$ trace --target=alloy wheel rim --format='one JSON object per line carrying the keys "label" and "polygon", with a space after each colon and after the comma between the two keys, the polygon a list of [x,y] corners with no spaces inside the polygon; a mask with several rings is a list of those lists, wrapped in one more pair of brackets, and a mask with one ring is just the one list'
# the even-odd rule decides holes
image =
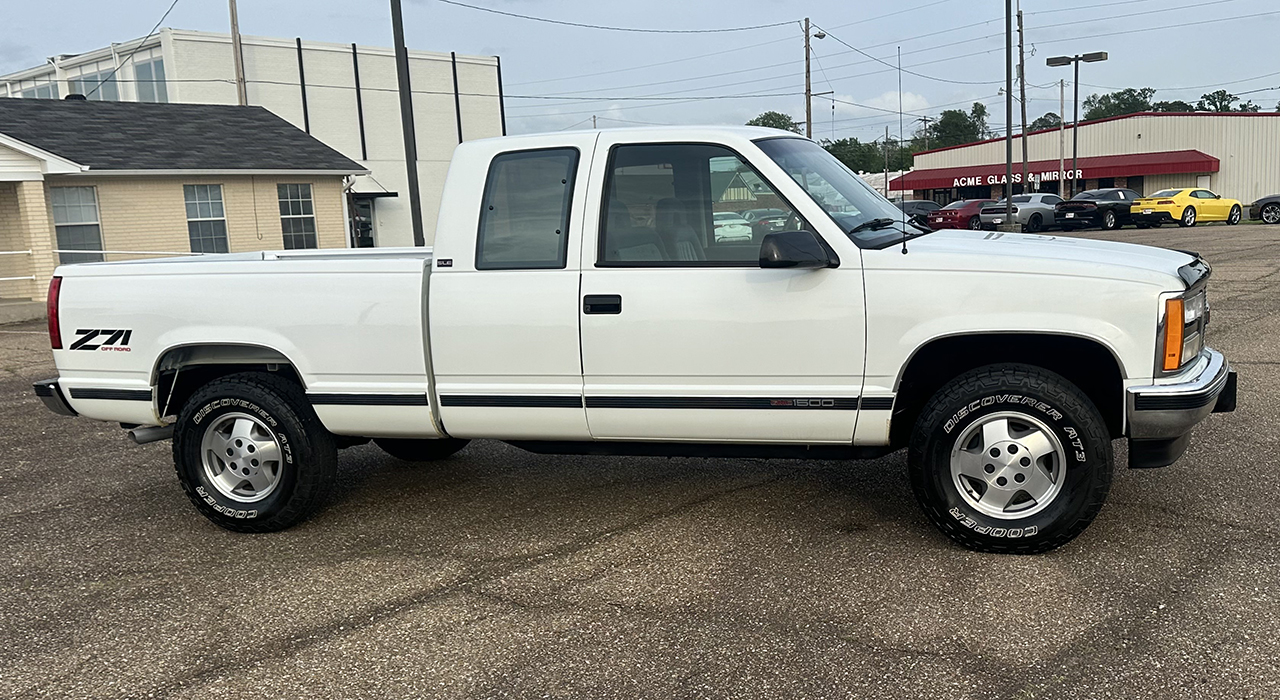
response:
{"label": "alloy wheel rim", "polygon": [[1269,224],[1274,224],[1280,222],[1280,205],[1271,205],[1263,208],[1262,217],[1263,221]]}
{"label": "alloy wheel rim", "polygon": [[236,412],[221,415],[206,428],[201,444],[201,461],[207,481],[222,495],[237,502],[251,503],[263,500],[273,493],[279,485],[283,474],[280,445],[274,433],[259,418],[243,413]]}
{"label": "alloy wheel rim", "polygon": [[1194,209],[1188,208],[1184,213],[1183,218],[1184,222],[1189,225],[1195,222],[1196,216]]}
{"label": "alloy wheel rim", "polygon": [[1061,493],[1066,462],[1066,454],[1061,442],[1048,426],[1031,416],[1015,412],[1000,412],[983,416],[959,435],[951,451],[950,470],[953,483],[966,504],[984,515],[999,519],[1018,519],[1032,516],[1048,507]]}

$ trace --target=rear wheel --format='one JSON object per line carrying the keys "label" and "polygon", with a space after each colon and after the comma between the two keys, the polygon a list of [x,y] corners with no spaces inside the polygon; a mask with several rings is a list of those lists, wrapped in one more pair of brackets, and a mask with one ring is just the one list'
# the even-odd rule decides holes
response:
{"label": "rear wheel", "polygon": [[1196,210],[1192,207],[1188,206],[1184,211],[1179,221],[1179,225],[1182,227],[1190,227],[1194,226],[1197,220]]}
{"label": "rear wheel", "polygon": [[1003,364],[976,369],[951,381],[928,402],[914,427],[908,455],[909,472],[915,496],[926,514],[943,533],[972,550],[999,553],[1040,553],[1061,546],[1080,534],[1099,513],[1110,487],[1113,464],[1110,436],[1095,406],[1078,388],[1057,374],[1027,365]]}
{"label": "rear wheel", "polygon": [[1280,204],[1272,203],[1264,206],[1260,213],[1261,220],[1265,223],[1270,224],[1275,224],[1280,223]]}
{"label": "rear wheel", "polygon": [[1031,215],[1024,229],[1027,233],[1035,233],[1040,231],[1042,227],[1042,218],[1040,214],[1036,213]]}
{"label": "rear wheel", "polygon": [[1102,219],[1102,228],[1106,230],[1113,230],[1119,227],[1118,219],[1114,211],[1107,210],[1109,211],[1104,212]]}
{"label": "rear wheel", "polygon": [[968,228],[972,230],[979,230],[983,227],[979,216],[974,216],[969,219],[968,224]]}
{"label": "rear wheel", "polygon": [[250,371],[217,379],[197,391],[180,411],[174,431],[173,452],[177,476],[189,499],[204,516],[225,529],[241,532],[264,532],[284,529],[303,520],[323,505],[335,476],[337,459],[334,437],[323,427],[299,385],[275,375]]}
{"label": "rear wheel", "polygon": [[405,461],[419,462],[434,461],[444,459],[454,454],[467,446],[469,440],[452,438],[438,439],[417,439],[375,438],[374,443],[389,455]]}
{"label": "rear wheel", "polygon": [[1242,215],[1242,211],[1240,205],[1236,205],[1232,207],[1227,220],[1227,225],[1235,225],[1239,223]]}

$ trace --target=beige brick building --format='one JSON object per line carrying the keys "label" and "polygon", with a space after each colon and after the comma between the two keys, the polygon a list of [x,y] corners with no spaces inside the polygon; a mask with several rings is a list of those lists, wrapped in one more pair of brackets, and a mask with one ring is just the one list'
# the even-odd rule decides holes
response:
{"label": "beige brick building", "polygon": [[348,246],[346,189],[353,177],[367,170],[260,107],[118,103],[30,99],[0,101],[0,302],[41,300],[56,265],[170,255]]}

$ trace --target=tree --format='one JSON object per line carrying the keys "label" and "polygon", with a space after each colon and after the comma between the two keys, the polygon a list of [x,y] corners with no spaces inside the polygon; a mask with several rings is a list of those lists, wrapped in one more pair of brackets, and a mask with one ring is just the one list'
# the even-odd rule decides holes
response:
{"label": "tree", "polygon": [[1036,119],[1028,126],[1028,131],[1034,131],[1055,128],[1061,125],[1062,119],[1058,114],[1051,112],[1047,113]]}
{"label": "tree", "polygon": [[777,111],[767,111],[745,123],[749,126],[758,126],[779,129],[796,133],[801,133],[801,125],[788,115]]}
{"label": "tree", "polygon": [[1125,89],[1100,95],[1096,94],[1091,95],[1083,102],[1085,120],[1099,119],[1152,110],[1151,99],[1156,91],[1152,88],[1127,88]]}
{"label": "tree", "polygon": [[1257,111],[1263,108],[1250,102],[1242,102],[1239,107],[1232,107],[1239,98],[1224,90],[1216,90],[1202,94],[1201,99],[1195,107],[1200,111]]}
{"label": "tree", "polygon": [[[856,172],[882,172],[885,167],[885,143],[881,140],[870,142],[861,142],[855,138],[846,138],[833,141],[823,141],[823,147],[852,170]],[[907,148],[895,138],[888,141],[889,169],[894,171],[912,168],[912,160],[911,148]]]}
{"label": "tree", "polygon": [[1171,101],[1159,101],[1152,104],[1152,111],[1158,112],[1179,113],[1187,113],[1196,111],[1196,107],[1190,103],[1179,100]]}
{"label": "tree", "polygon": [[975,102],[968,113],[961,110],[944,110],[935,121],[916,133],[918,139],[927,139],[930,147],[935,148],[959,145],[981,140],[990,136],[990,131],[987,125],[987,110],[984,104]]}

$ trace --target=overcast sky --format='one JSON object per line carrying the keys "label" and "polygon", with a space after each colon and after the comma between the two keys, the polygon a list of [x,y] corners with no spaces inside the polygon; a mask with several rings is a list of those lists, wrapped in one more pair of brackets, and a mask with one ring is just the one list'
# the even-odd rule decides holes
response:
{"label": "overcast sky", "polygon": [[[739,123],[772,108],[803,119],[803,35],[798,23],[749,31],[694,34],[635,33],[562,26],[491,14],[430,0],[405,0],[406,37],[409,48],[502,56],[510,132],[519,133],[589,125],[593,113],[602,127],[633,123]],[[656,29],[720,29],[800,20],[807,16],[830,35],[814,42],[813,90],[862,107],[814,98],[814,137],[875,139],[887,127],[898,134],[898,72],[850,49],[850,45],[891,64],[900,45],[903,65],[902,91],[907,134],[915,117],[980,101],[990,105],[992,126],[1004,124],[1003,2],[999,0],[853,0],[697,2],[667,0],[621,3],[592,0],[464,0],[470,4],[553,19],[611,26]],[[1070,77],[1070,69],[1045,67],[1045,57],[1067,53],[1109,51],[1110,61],[1082,66],[1081,95],[1127,86],[1158,88],[1156,99],[1194,101],[1203,93],[1222,86],[1274,111],[1280,95],[1280,4],[1275,0],[1024,0],[1029,86],[1028,120],[1058,108],[1057,79]],[[53,0],[36,4],[6,0],[5,23],[0,38],[0,74],[40,64],[54,54],[75,53],[142,36],[157,22],[172,0]],[[240,25],[244,34],[388,46],[392,45],[387,0],[239,0]],[[228,32],[227,3],[223,0],[179,0],[164,27]],[[661,101],[620,100],[636,96],[678,98]],[[692,99],[736,95],[766,95],[770,97]],[[537,99],[533,97],[560,96],[591,99]]]}

